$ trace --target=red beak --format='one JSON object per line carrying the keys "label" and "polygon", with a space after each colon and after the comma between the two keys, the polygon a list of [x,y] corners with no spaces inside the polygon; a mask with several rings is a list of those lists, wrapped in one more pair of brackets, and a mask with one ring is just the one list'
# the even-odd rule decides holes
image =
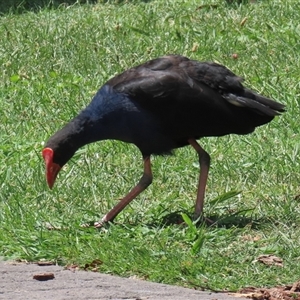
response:
{"label": "red beak", "polygon": [[46,148],[44,149],[43,149],[42,153],[46,166],[46,177],[49,188],[52,189],[53,186],[57,176],[61,168],[61,166],[55,163],[53,163],[53,159],[54,153],[52,149],[50,148]]}

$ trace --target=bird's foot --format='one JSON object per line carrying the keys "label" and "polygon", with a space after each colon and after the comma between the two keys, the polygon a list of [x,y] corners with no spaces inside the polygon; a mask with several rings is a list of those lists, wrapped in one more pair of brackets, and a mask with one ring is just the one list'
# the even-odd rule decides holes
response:
{"label": "bird's foot", "polygon": [[107,215],[105,215],[102,219],[94,223],[94,227],[97,229],[106,229],[109,223],[107,222],[112,222],[113,220],[114,219],[108,220]]}
{"label": "bird's foot", "polygon": [[108,223],[101,220],[100,220],[94,223],[94,227],[98,229],[101,228],[102,228]]}
{"label": "bird's foot", "polygon": [[89,228],[94,226],[94,224],[93,226],[94,222],[90,222],[86,223],[80,224],[80,227],[83,228]]}
{"label": "bird's foot", "polygon": [[215,222],[212,220],[206,217],[205,218],[203,214],[197,215],[198,214],[194,214],[193,219],[194,223],[198,224],[202,223],[203,224],[209,225],[209,226],[214,224]]}
{"label": "bird's foot", "polygon": [[106,221],[105,217],[100,220],[95,222],[90,222],[79,225],[83,228],[88,228],[93,227],[97,229],[104,229],[108,223],[108,221]]}

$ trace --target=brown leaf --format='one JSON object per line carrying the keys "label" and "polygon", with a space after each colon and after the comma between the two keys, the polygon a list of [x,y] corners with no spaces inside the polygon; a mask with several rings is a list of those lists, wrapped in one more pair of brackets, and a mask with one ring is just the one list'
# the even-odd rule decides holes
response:
{"label": "brown leaf", "polygon": [[94,260],[90,263],[86,263],[84,267],[84,270],[91,270],[95,272],[98,271],[99,267],[99,266],[103,264],[103,260],[102,262],[100,259],[96,259]]}
{"label": "brown leaf", "polygon": [[40,281],[45,281],[54,279],[55,277],[53,273],[47,272],[49,273],[42,273],[33,275],[33,279]]}
{"label": "brown leaf", "polygon": [[66,265],[64,268],[67,270],[69,270],[73,272],[75,272],[75,271],[80,269],[80,267],[78,265],[74,264],[69,264],[71,265]]}
{"label": "brown leaf", "polygon": [[244,235],[243,237],[242,235],[242,240],[245,241],[251,241],[255,242],[260,240],[262,237],[259,235],[254,236],[250,235]]}
{"label": "brown leaf", "polygon": [[196,52],[198,50],[199,44],[198,43],[194,43],[191,51],[194,52]]}
{"label": "brown leaf", "polygon": [[300,292],[300,281],[296,282],[295,282],[290,289],[291,292]]}
{"label": "brown leaf", "polygon": [[298,281],[293,284],[284,286],[281,286],[269,288],[262,288],[248,287],[244,288],[237,293],[231,295],[238,297],[243,297],[250,298],[256,300],[300,300],[300,281]]}
{"label": "brown leaf", "polygon": [[55,263],[51,261],[41,261],[43,260],[36,262],[36,264],[40,266],[44,266],[55,265]]}
{"label": "brown leaf", "polygon": [[244,26],[244,25],[248,19],[248,17],[244,17],[240,23],[240,26]]}
{"label": "brown leaf", "polygon": [[270,254],[268,255],[260,255],[257,259],[256,261],[258,261],[266,265],[273,265],[283,267],[283,260],[275,255]]}

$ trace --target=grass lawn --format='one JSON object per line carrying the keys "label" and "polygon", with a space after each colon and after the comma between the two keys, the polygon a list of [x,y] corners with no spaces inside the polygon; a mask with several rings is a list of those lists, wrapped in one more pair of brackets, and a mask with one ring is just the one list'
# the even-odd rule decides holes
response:
{"label": "grass lawn", "polygon": [[[295,282],[300,276],[300,198],[299,127],[300,65],[299,52],[300,46],[299,1],[268,0],[241,4],[229,4],[222,0],[156,1],[126,1],[116,5],[114,1],[89,5],[60,6],[55,9],[44,8],[18,13],[7,11],[0,16],[0,102],[0,255],[6,259],[18,258],[33,261],[41,259],[53,260],[63,265],[73,263],[83,266],[97,259],[102,261],[98,271],[126,276],[135,276],[153,281],[206,289],[235,290],[245,286],[270,286]],[[215,61],[223,64],[245,79],[248,86],[287,105],[287,112],[269,124],[259,128],[252,135],[215,138],[202,138],[201,145],[211,154],[212,160],[205,205],[205,215],[219,220],[215,226],[184,226],[168,222],[174,214],[191,214],[193,210],[199,172],[196,152],[190,147],[178,150],[174,156],[153,158],[153,184],[117,217],[116,221],[106,232],[80,228],[80,224],[98,219],[122,197],[140,178],[142,171],[142,159],[138,149],[131,145],[115,141],[105,141],[83,147],[62,170],[52,192],[46,185],[41,150],[45,141],[90,102],[92,96],[105,81],[125,69],[167,53],[182,54],[194,59]],[[283,267],[265,265],[256,261],[260,254],[273,254],[283,259]],[[47,231],[45,224],[60,226],[63,230]],[[231,54],[238,54],[235,60]]]}

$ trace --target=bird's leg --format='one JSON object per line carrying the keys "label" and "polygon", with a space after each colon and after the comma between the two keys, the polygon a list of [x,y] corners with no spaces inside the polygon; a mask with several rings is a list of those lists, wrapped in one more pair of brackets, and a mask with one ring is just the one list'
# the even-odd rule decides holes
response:
{"label": "bird's leg", "polygon": [[150,156],[143,156],[144,166],[144,172],[138,184],[116,205],[101,219],[101,221],[95,223],[94,226],[96,227],[100,227],[105,223],[113,220],[131,201],[149,186],[152,182],[152,177],[153,179],[151,168]]}
{"label": "bird's leg", "polygon": [[210,164],[210,157],[208,153],[201,147],[195,139],[189,139],[188,141],[191,146],[197,151],[199,158],[200,170],[200,174],[198,186],[197,196],[195,208],[194,217],[195,220],[199,218],[202,215],[203,211],[204,199],[205,191],[208,175]]}

